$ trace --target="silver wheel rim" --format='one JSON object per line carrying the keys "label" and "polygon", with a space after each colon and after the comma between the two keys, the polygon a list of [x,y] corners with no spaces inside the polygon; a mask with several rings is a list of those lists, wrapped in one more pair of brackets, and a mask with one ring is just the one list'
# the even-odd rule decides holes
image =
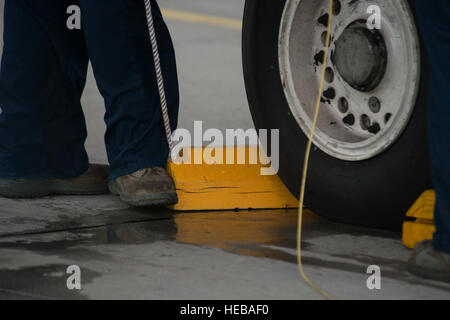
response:
{"label": "silver wheel rim", "polygon": [[[366,36],[366,31],[362,30],[361,25],[370,15],[367,11],[369,3],[361,1],[336,1],[336,6],[340,11],[333,14],[331,42],[327,64],[328,70],[317,128],[313,141],[316,146],[326,153],[341,160],[354,161],[367,160],[380,154],[393,144],[399,138],[409,121],[417,98],[420,75],[420,49],[418,35],[413,16],[406,0],[372,0],[369,5],[377,5],[381,10],[381,29]],[[325,47],[323,37],[327,24],[323,24],[324,18],[328,11],[328,0],[287,0],[281,23],[279,39],[279,61],[281,78],[286,98],[292,114],[305,134],[309,135],[323,65],[319,58]],[[348,53],[352,54],[350,46],[360,45],[365,49],[355,50],[355,57],[370,56],[370,59],[357,59],[371,62],[358,67],[356,73],[348,67],[349,56],[345,57]],[[367,41],[377,39],[376,46],[366,45]],[[365,86],[368,81],[372,81],[370,85]]]}

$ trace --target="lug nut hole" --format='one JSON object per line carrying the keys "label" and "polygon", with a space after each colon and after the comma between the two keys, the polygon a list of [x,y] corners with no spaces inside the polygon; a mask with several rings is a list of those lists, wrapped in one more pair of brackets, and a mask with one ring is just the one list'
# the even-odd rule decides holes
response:
{"label": "lug nut hole", "polygon": [[339,99],[338,104],[338,110],[342,113],[347,113],[349,109],[349,105],[347,99],[343,97]]}
{"label": "lug nut hole", "polygon": [[[326,47],[327,37],[327,31],[324,31],[321,35],[321,41],[323,46]],[[331,44],[331,38],[330,40],[329,47]]]}
{"label": "lug nut hole", "polygon": [[386,124],[387,123],[388,123],[392,116],[392,114],[391,113],[387,113],[384,118]]}
{"label": "lug nut hole", "polygon": [[340,14],[341,10],[341,4],[339,0],[334,0],[333,3],[333,14],[336,16]]}
{"label": "lug nut hole", "polygon": [[319,16],[318,23],[320,24],[324,26],[324,27],[328,27],[329,18],[329,14],[327,13],[325,13],[325,14],[320,17]]}
{"label": "lug nut hole", "polygon": [[327,67],[329,68],[326,68],[325,75],[325,79],[328,83],[332,83],[334,80],[334,72],[332,68],[331,67]]}
{"label": "lug nut hole", "polygon": [[378,123],[374,122],[375,123],[371,125],[368,129],[369,132],[373,134],[377,134],[381,129],[380,125]]}
{"label": "lug nut hole", "polygon": [[324,99],[325,98],[331,100],[333,100],[336,96],[336,92],[334,88],[328,88],[327,90],[323,92]]}
{"label": "lug nut hole", "polygon": [[322,65],[324,61],[325,53],[322,49],[321,51],[317,53],[314,57],[314,64],[317,66]]}
{"label": "lug nut hole", "polygon": [[371,97],[368,102],[369,108],[373,113],[376,113],[380,112],[381,108],[381,104],[378,98],[376,97]]}
{"label": "lug nut hole", "polygon": [[361,116],[360,121],[361,128],[364,130],[368,130],[369,129],[371,125],[371,121],[369,117],[370,116],[368,116],[364,114],[364,115]]}
{"label": "lug nut hole", "polygon": [[344,124],[351,126],[353,126],[355,122],[355,118],[353,114],[350,114],[346,116],[343,120]]}

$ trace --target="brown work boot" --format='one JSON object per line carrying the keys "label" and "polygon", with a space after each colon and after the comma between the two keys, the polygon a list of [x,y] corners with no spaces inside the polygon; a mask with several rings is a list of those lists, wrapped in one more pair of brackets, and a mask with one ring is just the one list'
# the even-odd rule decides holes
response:
{"label": "brown work boot", "polygon": [[88,170],[78,177],[71,179],[0,179],[0,196],[11,198],[32,198],[53,195],[92,195],[109,193],[107,185],[108,181],[108,166],[106,165],[91,164]]}
{"label": "brown work boot", "polygon": [[153,167],[139,170],[133,173],[119,177],[114,180],[110,180],[108,185],[111,193],[118,195],[120,195],[121,200],[130,205],[139,207],[144,206],[168,205],[177,203],[178,201],[175,185],[174,183],[167,173],[165,169],[158,167]]}
{"label": "brown work boot", "polygon": [[416,246],[412,255],[408,263],[408,271],[414,275],[422,278],[439,281],[450,283],[450,254],[444,252],[438,251],[433,248],[432,241],[427,240],[420,243]]}

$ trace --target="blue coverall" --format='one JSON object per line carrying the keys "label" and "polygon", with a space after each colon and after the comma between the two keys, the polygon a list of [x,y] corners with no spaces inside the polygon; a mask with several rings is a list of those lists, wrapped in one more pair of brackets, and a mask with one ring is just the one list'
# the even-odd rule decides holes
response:
{"label": "blue coverall", "polygon": [[[0,178],[73,178],[86,171],[89,164],[84,145],[87,134],[80,99],[85,85],[88,61],[91,61],[95,77],[106,106],[105,121],[107,125],[105,140],[109,163],[111,179],[145,168],[157,166],[165,167],[168,156],[168,150],[162,118],[143,0],[6,0],[4,11],[4,46],[1,64],[0,79]],[[156,31],[158,38],[172,128],[176,127],[179,103],[178,82],[174,49],[169,33],[156,2],[152,0]],[[81,7],[82,28],[71,30],[67,27],[68,14],[67,10],[72,4]]]}
{"label": "blue coverall", "polygon": [[434,249],[450,253],[450,101],[447,96],[450,92],[450,0],[416,0],[417,13],[421,30],[427,51],[430,71],[429,80],[428,133],[434,187],[437,195],[437,200],[435,212],[435,222],[436,230],[433,241]]}

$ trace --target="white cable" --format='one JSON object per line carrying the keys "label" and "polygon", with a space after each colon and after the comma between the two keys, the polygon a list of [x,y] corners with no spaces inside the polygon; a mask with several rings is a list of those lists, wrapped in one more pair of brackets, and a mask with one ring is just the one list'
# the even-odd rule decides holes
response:
{"label": "white cable", "polygon": [[144,0],[146,12],[147,22],[150,38],[152,49],[155,68],[156,73],[156,77],[160,99],[163,121],[167,139],[168,144],[170,152],[171,152],[173,148],[172,135],[166,97],[165,88],[160,59],[158,46],[154,24],[151,4],[150,0]]}

